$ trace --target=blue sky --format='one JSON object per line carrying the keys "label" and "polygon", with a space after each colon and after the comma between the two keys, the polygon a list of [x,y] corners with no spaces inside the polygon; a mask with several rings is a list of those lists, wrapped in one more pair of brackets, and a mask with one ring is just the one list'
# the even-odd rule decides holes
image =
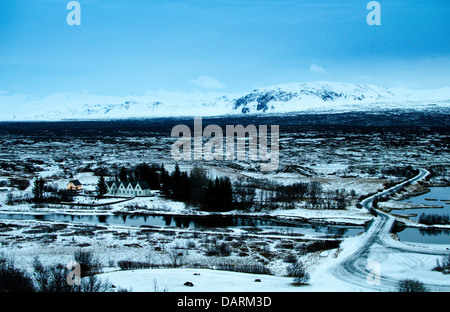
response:
{"label": "blue sky", "polygon": [[437,88],[450,86],[450,1],[381,0],[381,26],[369,26],[366,22],[368,0],[287,1],[283,0],[176,0],[163,1],[141,0],[126,1],[114,0],[79,0],[81,7],[81,26],[69,26],[66,21],[68,0],[9,0],[0,2],[0,94],[30,94],[44,96],[54,93],[87,91],[94,94],[117,95],[143,94],[149,90],[166,90],[188,92],[196,89],[201,91],[238,92],[276,84],[325,80],[376,84],[386,87]]}

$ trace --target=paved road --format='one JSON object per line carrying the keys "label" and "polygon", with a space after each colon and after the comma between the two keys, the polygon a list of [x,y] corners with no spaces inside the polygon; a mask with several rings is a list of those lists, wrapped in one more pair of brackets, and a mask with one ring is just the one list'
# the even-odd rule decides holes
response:
{"label": "paved road", "polygon": [[[366,231],[361,238],[359,245],[350,248],[354,248],[350,255],[345,256],[332,270],[332,274],[339,279],[358,286],[378,291],[395,291],[398,281],[396,278],[386,276],[381,273],[379,283],[368,282],[368,276],[372,277],[375,267],[368,261],[369,253],[376,253],[378,257],[395,257],[405,253],[414,254],[424,254],[442,256],[450,253],[450,251],[436,247],[435,249],[429,245],[425,247],[404,244],[391,238],[391,230],[395,223],[395,218],[390,215],[374,209],[372,206],[374,199],[397,191],[408,183],[412,183],[422,179],[430,173],[424,169],[419,169],[420,171],[418,175],[407,181],[369,197],[362,202],[362,208],[372,211],[377,215],[373,220]],[[450,291],[450,282],[439,284],[425,284],[431,291]]]}

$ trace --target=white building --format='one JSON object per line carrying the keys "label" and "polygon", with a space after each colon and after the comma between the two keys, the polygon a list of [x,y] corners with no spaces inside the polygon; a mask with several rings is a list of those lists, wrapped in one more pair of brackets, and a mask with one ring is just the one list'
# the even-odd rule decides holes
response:
{"label": "white building", "polygon": [[131,182],[111,181],[107,182],[108,191],[108,195],[121,196],[150,196],[151,192],[150,188],[147,182]]}

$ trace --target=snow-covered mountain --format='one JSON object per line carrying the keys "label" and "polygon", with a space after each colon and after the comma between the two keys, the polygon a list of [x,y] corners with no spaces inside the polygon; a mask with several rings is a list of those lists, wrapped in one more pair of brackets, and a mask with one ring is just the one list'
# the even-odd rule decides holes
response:
{"label": "snow-covered mountain", "polygon": [[92,95],[85,92],[81,93],[59,93],[40,99],[31,98],[23,96],[0,96],[0,103],[4,108],[0,120],[8,121],[29,120],[51,121],[64,120],[87,120],[160,117],[187,116],[216,116],[234,114],[259,114],[305,112],[309,113],[355,111],[367,111],[393,109],[433,109],[450,108],[450,88],[431,90],[386,89],[379,86],[347,83],[327,82],[313,82],[309,83],[294,83],[278,85],[254,90],[237,94],[225,94],[197,92],[193,93],[181,93],[162,91],[148,93],[142,96],[129,96],[121,97]]}

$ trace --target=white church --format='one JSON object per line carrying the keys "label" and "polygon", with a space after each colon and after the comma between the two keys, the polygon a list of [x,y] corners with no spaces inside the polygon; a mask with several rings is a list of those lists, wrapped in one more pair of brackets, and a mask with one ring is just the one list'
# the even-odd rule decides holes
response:
{"label": "white church", "polygon": [[147,182],[131,182],[111,181],[106,182],[108,189],[108,195],[119,196],[151,196],[152,194],[149,186]]}

